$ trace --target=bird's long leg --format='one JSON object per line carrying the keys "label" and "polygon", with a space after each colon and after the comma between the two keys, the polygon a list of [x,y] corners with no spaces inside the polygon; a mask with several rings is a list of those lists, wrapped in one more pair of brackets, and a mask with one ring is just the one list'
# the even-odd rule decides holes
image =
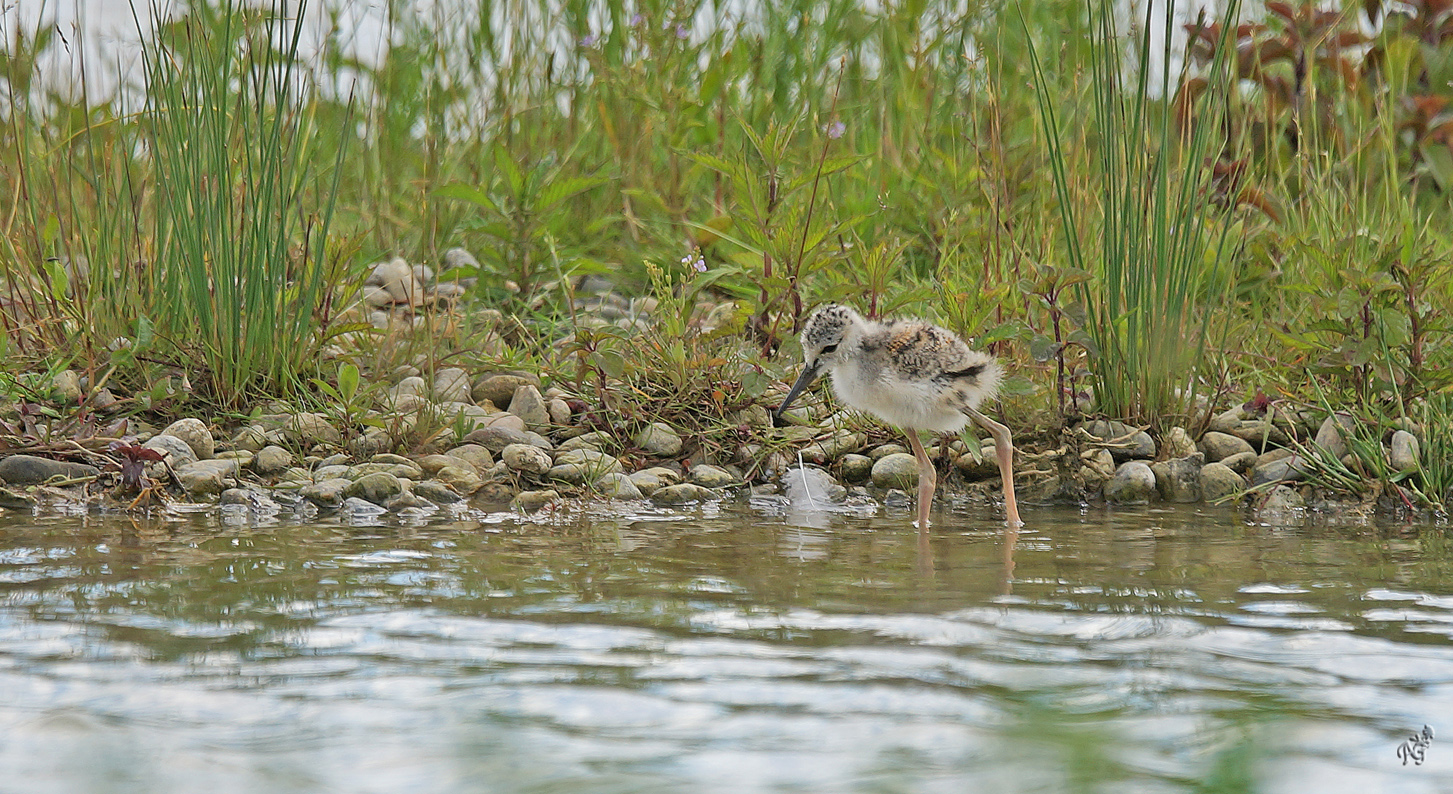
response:
{"label": "bird's long leg", "polygon": [[936,485],[936,470],[932,461],[927,454],[916,432],[909,429],[906,434],[919,465],[920,470],[918,496],[918,525],[921,530],[928,528],[928,518]]}
{"label": "bird's long leg", "polygon": [[1001,473],[1007,522],[1011,527],[1023,525],[1018,513],[1014,485],[1012,464],[1013,458],[1013,448],[1011,435],[1009,429],[973,408],[964,408],[964,412],[978,425],[988,431],[995,441],[997,462]]}

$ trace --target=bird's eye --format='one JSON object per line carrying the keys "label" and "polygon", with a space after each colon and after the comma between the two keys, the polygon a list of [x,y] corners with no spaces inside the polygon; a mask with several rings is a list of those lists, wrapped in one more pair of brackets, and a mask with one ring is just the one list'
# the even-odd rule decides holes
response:
{"label": "bird's eye", "polygon": [[838,347],[838,344],[832,344],[822,348],[821,354],[828,354],[836,351]]}

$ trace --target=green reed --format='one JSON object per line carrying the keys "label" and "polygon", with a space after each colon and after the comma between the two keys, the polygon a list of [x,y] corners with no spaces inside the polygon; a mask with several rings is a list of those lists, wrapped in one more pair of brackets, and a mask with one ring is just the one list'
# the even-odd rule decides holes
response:
{"label": "green reed", "polygon": [[[1161,69],[1152,70],[1151,19],[1148,12],[1127,55],[1111,3],[1090,1],[1085,7],[1093,27],[1088,46],[1089,113],[1093,123],[1083,136],[1084,160],[1066,150],[1060,120],[1064,112],[1052,99],[1043,61],[1032,47],[1041,116],[1046,128],[1069,265],[1093,276],[1082,285],[1087,329],[1099,350],[1089,358],[1100,411],[1154,424],[1185,414],[1197,386],[1210,299],[1219,286],[1230,229],[1225,212],[1214,205],[1207,164],[1219,156],[1219,144],[1213,136],[1228,74],[1223,58],[1210,65],[1210,82],[1224,89],[1204,92],[1195,125],[1184,131],[1167,102],[1153,96],[1153,85],[1169,91],[1178,76],[1171,71],[1174,3],[1167,9],[1162,34],[1167,47],[1159,53]],[[1225,18],[1235,19],[1235,5]]]}
{"label": "green reed", "polygon": [[279,5],[256,11],[229,2],[219,7],[199,6],[184,17],[168,21],[159,5],[151,13],[164,23],[159,36],[142,49],[148,81],[141,140],[151,155],[155,193],[152,321],[182,349],[193,348],[209,375],[215,399],[224,406],[241,404],[261,389],[288,389],[320,345],[318,318],[327,291],[325,252],[332,212],[331,175],[317,165],[313,120],[297,60],[302,25]]}

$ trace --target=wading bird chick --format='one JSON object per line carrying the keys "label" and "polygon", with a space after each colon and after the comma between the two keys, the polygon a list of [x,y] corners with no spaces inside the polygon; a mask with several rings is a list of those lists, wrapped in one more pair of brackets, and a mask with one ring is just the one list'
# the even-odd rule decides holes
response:
{"label": "wading bird chick", "polygon": [[846,405],[873,414],[905,431],[919,465],[918,522],[925,529],[938,475],[918,436],[919,431],[957,432],[970,420],[990,433],[996,444],[996,456],[1002,479],[1007,523],[1011,526],[1021,525],[1015,496],[1012,467],[1013,447],[1009,429],[976,410],[981,402],[996,395],[1003,372],[994,356],[970,349],[964,341],[950,331],[916,318],[884,322],[866,320],[850,307],[829,304],[812,313],[800,335],[805,367],[776,412],[778,416],[825,371],[831,374],[835,392]]}

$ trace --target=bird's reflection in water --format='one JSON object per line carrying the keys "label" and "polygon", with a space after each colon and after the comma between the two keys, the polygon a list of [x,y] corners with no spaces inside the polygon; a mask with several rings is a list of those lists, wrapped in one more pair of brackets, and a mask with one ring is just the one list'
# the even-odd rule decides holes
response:
{"label": "bird's reflection in water", "polygon": [[[1015,565],[1014,554],[1018,536],[1018,529],[1011,525],[1005,530],[1001,544],[1002,551],[998,592],[1002,595],[1012,595]],[[934,581],[935,575],[934,554],[932,544],[932,531],[920,525],[917,531],[917,547],[916,564],[918,575],[926,581]]]}

